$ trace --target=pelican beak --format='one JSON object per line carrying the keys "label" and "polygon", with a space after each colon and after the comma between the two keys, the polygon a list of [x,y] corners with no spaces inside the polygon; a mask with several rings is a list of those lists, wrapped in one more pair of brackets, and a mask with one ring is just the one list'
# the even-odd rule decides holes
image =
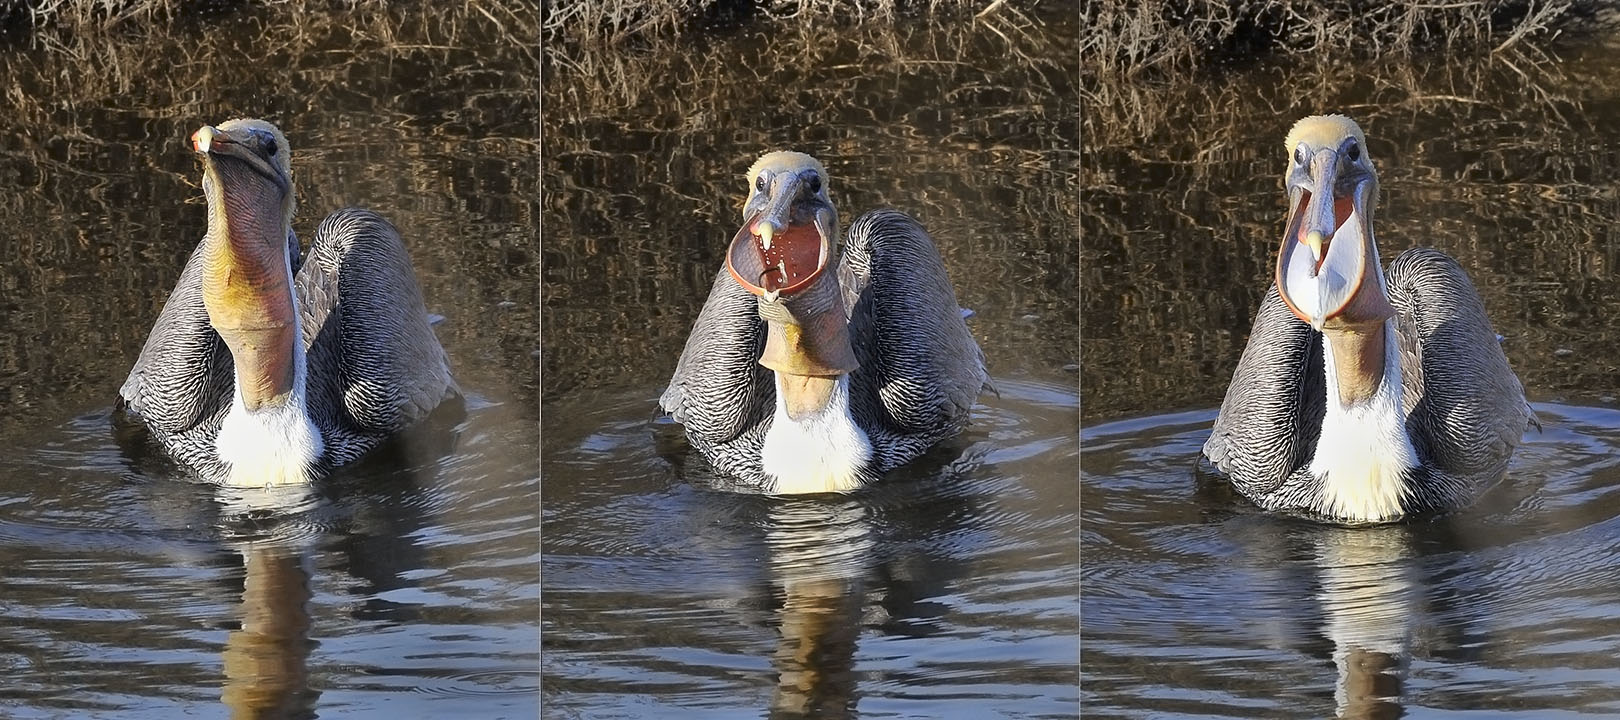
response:
{"label": "pelican beak", "polygon": [[194,151],[200,154],[209,154],[213,139],[218,132],[213,126],[203,126],[191,136]]}
{"label": "pelican beak", "polygon": [[782,400],[790,416],[797,419],[826,407],[839,377],[858,368],[849,335],[847,314],[837,272],[827,272],[834,259],[839,228],[836,211],[818,185],[821,169],[810,156],[786,153],[768,155],[760,162],[774,162],[779,169],[768,174],[769,181],[748,201],[745,220],[728,247],[726,264],[731,278],[741,287],[758,298],[758,314],[766,322],[766,341],[758,362],[776,373]]}
{"label": "pelican beak", "polygon": [[1320,332],[1324,323],[1345,314],[1378,270],[1367,207],[1376,182],[1372,175],[1343,159],[1337,150],[1322,149],[1309,159],[1309,182],[1293,184],[1289,189],[1291,212],[1279,254],[1276,276],[1280,294],[1294,315]]}
{"label": "pelican beak", "polygon": [[795,206],[799,201],[801,181],[795,177],[784,177],[778,183],[764,208],[748,218],[734,236],[727,253],[727,267],[735,281],[747,291],[768,301],[774,301],[801,293],[813,285],[822,275],[832,260],[837,229],[835,211],[825,206],[815,208],[810,222],[795,222]]}

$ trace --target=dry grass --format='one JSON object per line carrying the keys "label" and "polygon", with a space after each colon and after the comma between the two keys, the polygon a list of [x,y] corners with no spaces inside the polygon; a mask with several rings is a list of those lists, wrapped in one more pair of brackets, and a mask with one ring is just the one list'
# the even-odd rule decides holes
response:
{"label": "dry grass", "polygon": [[952,57],[968,44],[993,43],[1011,73],[1019,73],[1032,85],[1008,88],[1034,99],[1058,93],[1053,83],[1072,89],[1074,69],[1057,53],[1073,51],[1053,45],[1050,23],[1010,6],[972,23],[906,27],[875,25],[831,35],[822,27],[792,22],[770,22],[756,30],[773,47],[769,56],[756,62],[738,62],[735,43],[715,43],[702,48],[675,37],[643,37],[641,49],[633,52],[603,44],[543,43],[542,92],[547,109],[544,120],[548,130],[583,118],[614,115],[655,104],[662,105],[658,114],[700,125],[713,117],[749,108],[738,103],[758,100],[761,88],[798,86],[817,71],[848,76],[888,74],[953,63],[967,69],[969,65]]}
{"label": "dry grass", "polygon": [[1154,71],[1185,70],[1212,60],[1271,52],[1305,55],[1350,54],[1365,58],[1430,49],[1483,49],[1500,51],[1530,39],[1550,38],[1574,22],[1611,22],[1616,11],[1607,0],[1449,0],[1445,2],[1396,2],[1385,0],[1248,0],[1100,0],[1083,4],[1081,51],[1090,73],[1100,78]]}
{"label": "dry grass", "polygon": [[921,13],[984,17],[1001,13],[1020,14],[1037,8],[1043,0],[761,0],[757,2],[729,0],[562,0],[550,4],[542,25],[547,41],[595,42],[615,45],[632,38],[671,35],[683,29],[718,23],[734,22],[756,16],[778,20],[792,20],[805,25],[830,20],[846,22],[887,21],[901,16]]}
{"label": "dry grass", "polygon": [[[1611,0],[1448,0],[1444,2],[1397,2],[1382,0],[1099,0],[1083,5],[1079,43],[1082,59],[1082,98],[1087,108],[1084,132],[1088,144],[1108,144],[1111,136],[1149,133],[1171,114],[1226,106],[1218,96],[1232,88],[1195,74],[1224,61],[1249,61],[1269,55],[1291,57],[1300,71],[1310,73],[1330,64],[1326,59],[1364,61],[1402,57],[1426,50],[1506,56],[1511,64],[1523,50],[1532,53],[1567,30],[1620,25],[1620,7]],[[1184,94],[1189,81],[1215,85],[1192,92],[1216,102],[1188,104],[1166,103],[1169,96]]]}
{"label": "dry grass", "polygon": [[[280,24],[295,30],[302,24],[320,22],[320,18],[359,11],[384,16],[390,7],[402,4],[379,0],[0,0],[0,32],[39,31],[46,33],[45,42],[56,45],[71,44],[74,36],[88,35],[104,39],[108,33],[160,34],[169,31],[176,22],[218,16],[245,10],[269,10],[290,21]],[[455,0],[443,3],[422,3],[415,14],[446,23],[444,29],[451,32],[472,22],[488,22],[498,32],[532,46],[538,31],[538,19],[532,8],[523,3],[509,3],[498,0]]]}

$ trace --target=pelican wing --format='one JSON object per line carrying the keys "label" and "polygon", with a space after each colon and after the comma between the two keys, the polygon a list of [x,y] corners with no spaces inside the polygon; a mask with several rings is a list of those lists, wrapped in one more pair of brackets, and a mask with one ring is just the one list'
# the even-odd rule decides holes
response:
{"label": "pelican wing", "polygon": [[[397,230],[383,218],[369,211],[351,208],[333,212],[319,225],[306,258],[296,277],[307,358],[307,388],[310,409],[318,424],[341,421],[367,432],[384,433],[397,431],[420,419],[457,390],[444,351],[433,332],[408,255]],[[319,417],[340,412],[343,417]]]}
{"label": "pelican wing", "polygon": [[181,433],[212,417],[229,404],[234,385],[232,375],[234,367],[229,350],[210,324],[203,301],[201,276],[203,264],[200,245],[193,252],[151,331],[139,357],[120,391],[120,395],[127,408],[149,425],[171,434]]}
{"label": "pelican wing", "polygon": [[1308,463],[1321,430],[1326,394],[1322,336],[1290,313],[1274,283],[1260,305],[1246,346],[1202,453],[1248,495],[1267,494],[1277,489],[1289,476]]}
{"label": "pelican wing", "polygon": [[878,209],[864,214],[849,227],[839,277],[850,319],[850,333],[860,365],[852,377],[856,402],[877,396],[882,415],[894,429],[909,433],[938,431],[947,436],[961,428],[988,378],[982,353],[963,320],[954,291],[936,246],[922,226],[903,212]]}
{"label": "pelican wing", "polygon": [[661,407],[684,426],[688,435],[711,444],[727,443],[769,417],[776,396],[770,372],[758,363],[765,343],[765,323],[758,315],[758,300],[738,285],[725,268],[721,268],[688,338],[676,370],[660,400]]}
{"label": "pelican wing", "polygon": [[1512,450],[1520,444],[1524,431],[1536,420],[1524,397],[1522,386],[1510,367],[1486,315],[1482,299],[1457,261],[1437,250],[1416,247],[1397,256],[1386,274],[1389,297],[1399,312],[1405,396],[1408,404],[1407,430],[1423,462],[1449,474],[1466,477],[1485,476],[1503,473]]}

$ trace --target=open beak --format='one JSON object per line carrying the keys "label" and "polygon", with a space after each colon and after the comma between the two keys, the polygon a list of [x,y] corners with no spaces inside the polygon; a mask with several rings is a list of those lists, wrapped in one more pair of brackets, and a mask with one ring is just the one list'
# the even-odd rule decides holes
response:
{"label": "open beak", "polygon": [[1309,188],[1296,185],[1289,189],[1291,212],[1279,255],[1276,276],[1281,296],[1294,315],[1319,331],[1323,323],[1344,313],[1370,278],[1369,266],[1376,263],[1366,210],[1373,181],[1370,177],[1361,178],[1346,194],[1339,194],[1339,171],[1341,159],[1337,151],[1323,149],[1311,159]]}
{"label": "open beak", "polygon": [[734,237],[727,252],[727,267],[735,281],[747,291],[768,301],[797,294],[812,286],[827,268],[833,255],[836,219],[830,207],[817,208],[811,223],[791,224],[793,206],[798,198],[800,181],[796,178],[783,178],[766,207],[746,220]]}

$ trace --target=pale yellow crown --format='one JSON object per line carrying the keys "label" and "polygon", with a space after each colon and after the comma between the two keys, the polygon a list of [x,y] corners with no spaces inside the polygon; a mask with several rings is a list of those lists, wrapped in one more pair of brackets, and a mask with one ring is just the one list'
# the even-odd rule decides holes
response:
{"label": "pale yellow crown", "polygon": [[825,170],[821,162],[807,154],[791,151],[775,151],[766,154],[756,160],[746,173],[751,184],[761,171],[769,169],[774,173],[788,171],[801,170],[809,168],[814,169],[821,175],[825,185],[827,179]]}
{"label": "pale yellow crown", "polygon": [[1285,141],[1285,150],[1291,154],[1303,142],[1314,148],[1337,148],[1346,137],[1354,137],[1365,153],[1366,143],[1363,132],[1355,122],[1346,116],[1337,114],[1307,116],[1297,122],[1289,132]]}

